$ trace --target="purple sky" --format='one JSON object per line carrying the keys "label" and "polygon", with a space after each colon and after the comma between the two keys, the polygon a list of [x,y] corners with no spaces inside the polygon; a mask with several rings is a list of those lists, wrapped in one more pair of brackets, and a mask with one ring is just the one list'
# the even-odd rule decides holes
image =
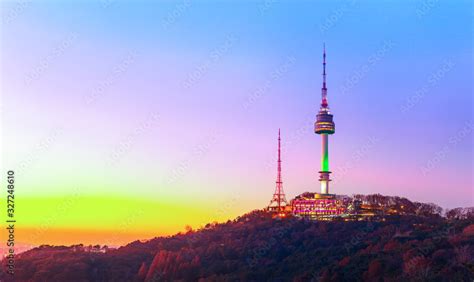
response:
{"label": "purple sky", "polygon": [[318,191],[321,140],[312,130],[320,100],[322,46],[325,41],[327,50],[328,98],[336,125],[336,133],[330,137],[330,167],[333,172],[332,192],[340,194],[377,193],[407,197],[412,200],[436,203],[444,207],[473,206],[472,2],[468,1],[407,1],[402,5],[389,1],[326,1],[294,3],[287,1],[231,4],[224,1],[187,2],[109,1],[63,3],[56,1],[20,4],[14,1],[2,2],[2,97],[4,168],[23,166],[24,171],[22,192],[26,197],[66,195],[77,185],[85,195],[115,195],[162,199],[171,204],[183,201],[232,202],[231,217],[252,209],[264,207],[269,201],[274,189],[278,128],[282,131],[284,189],[289,199],[305,191]]}

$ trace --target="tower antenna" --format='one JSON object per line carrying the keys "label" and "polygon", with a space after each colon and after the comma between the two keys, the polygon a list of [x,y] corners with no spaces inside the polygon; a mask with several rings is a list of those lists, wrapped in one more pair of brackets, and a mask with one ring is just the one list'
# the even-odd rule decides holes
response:
{"label": "tower antenna", "polygon": [[326,55],[325,42],[323,45],[323,88],[326,89]]}
{"label": "tower antenna", "polygon": [[323,45],[323,79],[322,94],[322,98],[321,107],[324,108],[328,108],[327,96],[326,77],[326,55],[325,42]]}
{"label": "tower antenna", "polygon": [[277,172],[276,187],[272,199],[269,204],[268,206],[268,210],[271,211],[282,212],[285,206],[288,205],[283,189],[283,185],[281,174],[281,141],[280,130],[279,128],[278,137],[278,151]]}

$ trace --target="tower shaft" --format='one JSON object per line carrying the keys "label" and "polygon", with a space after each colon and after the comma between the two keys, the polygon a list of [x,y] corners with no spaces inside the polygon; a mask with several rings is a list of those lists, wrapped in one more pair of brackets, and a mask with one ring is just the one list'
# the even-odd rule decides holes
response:
{"label": "tower shaft", "polygon": [[322,140],[322,148],[321,167],[321,171],[329,171],[329,166],[328,147],[328,142],[329,142],[328,138],[328,134],[321,134]]}
{"label": "tower shaft", "polygon": [[319,179],[321,186],[321,194],[328,194],[329,192],[329,182],[331,181],[329,176],[331,172],[329,170],[329,166],[328,145],[328,134],[321,134],[322,140],[322,149],[321,164],[320,179]]}

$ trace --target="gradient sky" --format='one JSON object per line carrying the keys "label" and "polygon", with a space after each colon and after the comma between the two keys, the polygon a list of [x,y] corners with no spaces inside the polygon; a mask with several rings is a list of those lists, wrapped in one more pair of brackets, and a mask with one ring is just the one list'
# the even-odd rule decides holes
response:
{"label": "gradient sky", "polygon": [[331,191],[338,194],[373,193],[403,196],[415,201],[434,202],[445,208],[474,205],[473,172],[472,1],[303,1],[245,1],[239,4],[222,1],[105,1],[2,1],[1,53],[2,173],[9,169],[15,170],[18,229],[20,242],[35,244],[105,243],[112,245],[182,231],[187,223],[195,228],[215,220],[221,221],[267,205],[274,190],[278,127],[282,132],[284,189],[289,200],[303,191],[319,191],[320,137],[314,134],[313,125],[320,101],[322,45],[327,47],[328,98],[336,125],[336,134],[330,137],[330,164],[333,180]]}

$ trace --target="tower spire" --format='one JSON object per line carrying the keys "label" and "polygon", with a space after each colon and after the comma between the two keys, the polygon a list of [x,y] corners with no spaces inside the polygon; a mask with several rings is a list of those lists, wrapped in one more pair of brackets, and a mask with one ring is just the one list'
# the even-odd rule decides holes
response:
{"label": "tower spire", "polygon": [[322,94],[322,98],[321,107],[324,108],[328,108],[327,96],[326,77],[326,55],[325,42],[323,45],[323,79]]}
{"label": "tower spire", "polygon": [[327,88],[326,87],[326,55],[325,42],[323,45],[323,89]]}

